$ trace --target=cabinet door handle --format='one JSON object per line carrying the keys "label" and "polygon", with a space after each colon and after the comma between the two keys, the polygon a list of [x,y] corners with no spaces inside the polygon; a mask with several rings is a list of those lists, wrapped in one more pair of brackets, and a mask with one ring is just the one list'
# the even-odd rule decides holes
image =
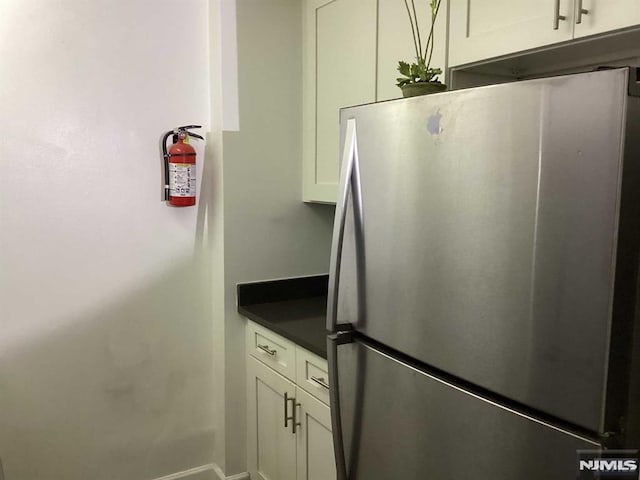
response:
{"label": "cabinet door handle", "polygon": [[311,376],[310,379],[311,380],[316,383],[320,385],[322,387],[328,390],[329,390],[329,385],[325,380],[324,378],[320,377]]}
{"label": "cabinet door handle", "polygon": [[292,433],[296,434],[298,429],[301,425],[302,424],[298,421],[298,417],[297,412],[299,407],[301,407],[301,404],[295,402],[295,399],[293,399],[293,412]]}
{"label": "cabinet door handle", "polygon": [[289,421],[288,412],[288,394],[286,391],[284,394],[284,427],[286,428],[288,425],[288,419]]}
{"label": "cabinet door handle", "polygon": [[576,25],[577,24],[581,24],[582,22],[582,15],[587,15],[589,12],[589,10],[583,8],[583,0],[577,0]]}
{"label": "cabinet door handle", "polygon": [[[284,394],[284,427],[287,429],[289,420],[293,421],[292,422],[292,432],[295,433],[295,406],[296,408],[295,397],[289,399],[287,391]],[[292,416],[289,416],[288,409],[288,402],[291,401],[293,405],[293,412]]]}
{"label": "cabinet door handle", "polygon": [[555,0],[554,5],[554,16],[553,29],[558,31],[559,27],[559,21],[562,20],[566,20],[566,16],[560,15],[560,0]]}
{"label": "cabinet door handle", "polygon": [[269,355],[273,357],[275,357],[277,353],[277,350],[275,349],[271,349],[270,350],[269,345],[262,345],[258,344],[257,347]]}

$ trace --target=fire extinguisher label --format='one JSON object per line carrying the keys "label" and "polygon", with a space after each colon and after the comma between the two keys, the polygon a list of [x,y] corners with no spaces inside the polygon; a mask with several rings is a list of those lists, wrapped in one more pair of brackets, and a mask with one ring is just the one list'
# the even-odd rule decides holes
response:
{"label": "fire extinguisher label", "polygon": [[176,163],[169,163],[169,176],[170,196],[177,197],[196,197],[196,164]]}

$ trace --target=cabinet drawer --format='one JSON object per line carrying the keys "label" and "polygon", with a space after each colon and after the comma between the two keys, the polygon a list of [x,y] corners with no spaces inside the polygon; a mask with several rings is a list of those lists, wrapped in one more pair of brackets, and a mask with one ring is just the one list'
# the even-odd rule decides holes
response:
{"label": "cabinet drawer", "polygon": [[296,384],[315,397],[329,405],[329,385],[328,366],[326,360],[300,347],[297,347],[296,354]]}
{"label": "cabinet drawer", "polygon": [[291,380],[295,380],[295,344],[281,336],[263,327],[252,322],[249,322],[247,328],[247,351],[250,355],[259,360]]}

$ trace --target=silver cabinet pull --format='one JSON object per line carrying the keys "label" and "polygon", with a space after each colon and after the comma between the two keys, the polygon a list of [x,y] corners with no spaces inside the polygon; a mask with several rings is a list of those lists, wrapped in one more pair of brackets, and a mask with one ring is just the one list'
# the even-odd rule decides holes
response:
{"label": "silver cabinet pull", "polygon": [[273,357],[277,354],[277,350],[275,349],[270,349],[268,345],[262,345],[258,344],[257,347],[269,355]]}
{"label": "silver cabinet pull", "polygon": [[288,425],[288,394],[286,391],[284,394],[284,427],[286,428]]}
{"label": "silver cabinet pull", "polygon": [[589,12],[589,10],[583,8],[583,0],[577,0],[576,25],[577,24],[581,24],[582,22],[582,15],[587,15]]}
{"label": "silver cabinet pull", "polygon": [[[284,427],[287,428],[289,420],[292,420],[292,432],[295,433],[295,398],[289,398],[286,391],[284,394]],[[293,415],[289,417],[288,408],[288,402],[291,401],[293,405]]]}
{"label": "silver cabinet pull", "polygon": [[311,376],[310,379],[311,380],[319,385],[324,388],[328,390],[329,390],[329,385],[325,380],[324,378],[320,377]]}
{"label": "silver cabinet pull", "polygon": [[560,0],[555,0],[554,11],[554,18],[553,29],[558,31],[559,27],[559,22],[560,20],[564,21],[566,20],[566,16],[560,15]]}
{"label": "silver cabinet pull", "polygon": [[295,399],[293,399],[293,416],[292,429],[292,433],[295,434],[297,433],[298,427],[301,427],[301,423],[299,421],[297,411],[300,406],[301,408],[301,404],[295,402]]}

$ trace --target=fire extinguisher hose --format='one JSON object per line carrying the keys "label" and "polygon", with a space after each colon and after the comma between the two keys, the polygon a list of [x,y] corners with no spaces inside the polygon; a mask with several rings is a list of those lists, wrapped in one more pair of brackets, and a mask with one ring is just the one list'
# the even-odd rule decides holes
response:
{"label": "fire extinguisher hose", "polygon": [[167,147],[166,144],[168,137],[174,133],[173,131],[169,131],[164,134],[162,141],[163,164],[164,170],[164,182],[165,180],[164,189],[164,200],[167,201],[169,200],[169,155],[167,151]]}

